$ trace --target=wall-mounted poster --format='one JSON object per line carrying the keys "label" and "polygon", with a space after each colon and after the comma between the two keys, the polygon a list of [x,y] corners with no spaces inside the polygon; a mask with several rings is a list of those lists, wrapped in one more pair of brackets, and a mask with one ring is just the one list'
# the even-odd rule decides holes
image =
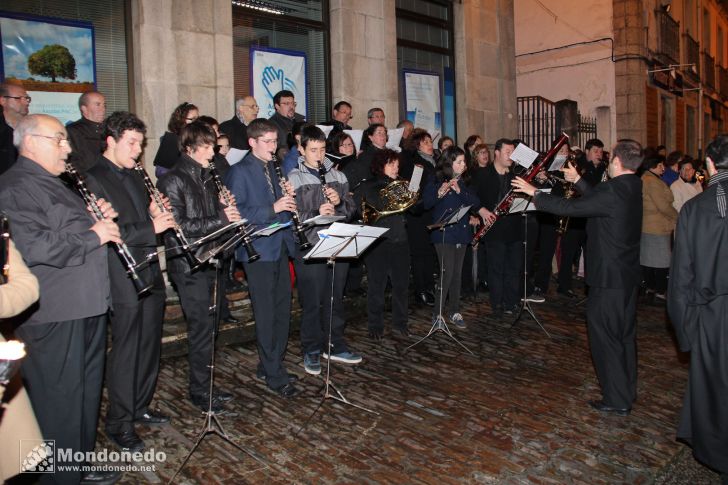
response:
{"label": "wall-mounted poster", "polygon": [[255,47],[250,49],[251,78],[252,94],[260,108],[259,116],[268,118],[274,114],[273,98],[278,91],[285,90],[292,91],[297,104],[295,112],[307,117],[306,64],[306,54],[302,52],[276,49],[266,49]]}
{"label": "wall-mounted poster", "polygon": [[80,117],[78,99],[83,92],[95,89],[96,82],[95,73],[94,31],[91,23],[0,12],[0,39],[2,46],[0,53],[0,79],[6,82],[22,84],[32,99],[29,109],[30,113],[43,113],[57,117],[64,124]]}
{"label": "wall-mounted poster", "polygon": [[441,92],[440,76],[436,73],[410,70],[403,70],[404,82],[406,118],[413,123],[415,127],[426,129],[435,139],[435,133],[441,133],[442,127]]}

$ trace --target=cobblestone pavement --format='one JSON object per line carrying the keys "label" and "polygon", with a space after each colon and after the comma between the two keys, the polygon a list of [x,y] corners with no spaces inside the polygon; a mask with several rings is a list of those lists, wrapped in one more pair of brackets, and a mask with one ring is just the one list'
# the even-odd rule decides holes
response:
{"label": "cobblestone pavement", "polygon": [[[471,356],[441,332],[409,351],[404,349],[418,338],[386,335],[381,343],[368,340],[360,302],[352,301],[347,334],[350,346],[365,357],[359,366],[332,364],[332,380],[349,401],[377,412],[373,414],[328,398],[304,429],[300,430],[322,399],[321,378],[303,372],[297,331],[291,334],[286,361],[289,371],[299,374],[302,394],[291,400],[280,399],[255,378],[256,350],[252,342],[222,346],[218,352],[216,383],[236,396],[226,407],[235,414],[218,418],[232,439],[256,457],[240,452],[213,434],[208,435],[173,482],[178,483],[317,483],[393,483],[612,484],[617,483],[700,484],[719,483],[718,476],[695,462],[688,447],[675,441],[675,431],[687,374],[687,359],[678,353],[663,307],[640,305],[638,326],[639,396],[631,415],[625,418],[606,416],[590,409],[585,401],[600,397],[588,350],[582,305],[550,294],[547,303],[532,306],[551,339],[527,316],[511,328],[510,321],[491,320],[485,294],[477,302],[465,301],[462,310],[468,329],[452,331],[475,356]],[[166,461],[156,464],[155,472],[125,474],[123,483],[167,482],[179,467],[202,427],[205,418],[186,400],[187,365],[185,357],[164,358],[154,405],[172,417],[171,425],[138,428],[148,448],[166,452]],[[409,322],[414,335],[423,336],[430,329],[430,308],[415,307]],[[100,431],[100,447],[111,447]]]}

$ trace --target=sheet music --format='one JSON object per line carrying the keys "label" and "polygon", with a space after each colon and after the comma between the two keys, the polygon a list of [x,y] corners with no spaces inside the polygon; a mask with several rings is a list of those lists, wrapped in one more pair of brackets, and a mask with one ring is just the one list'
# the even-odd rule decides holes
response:
{"label": "sheet music", "polygon": [[263,236],[269,236],[279,230],[289,226],[292,224],[292,220],[285,223],[281,223],[277,222],[267,227],[261,229],[253,233],[250,237]]}
{"label": "sheet music", "polygon": [[529,168],[537,158],[539,154],[535,151],[530,148],[523,143],[520,143],[512,153],[510,159],[517,163],[525,168]]}
{"label": "sheet music", "polygon": [[303,225],[326,225],[340,220],[345,219],[345,216],[339,215],[318,215],[303,221]]}
{"label": "sheet music", "polygon": [[370,226],[346,224],[335,222],[329,228],[319,231],[319,241],[304,257],[304,259],[329,258],[335,255],[336,258],[356,258],[379,237],[390,229]]}
{"label": "sheet music", "polygon": [[422,165],[417,164],[414,167],[412,175],[408,189],[411,192],[418,192],[421,182],[423,171],[424,170]]}
{"label": "sheet music", "polygon": [[344,133],[346,133],[352,137],[356,151],[357,151],[361,150],[361,146],[363,134],[363,130],[357,130],[351,129],[353,130],[344,130]]}
{"label": "sheet music", "polygon": [[549,172],[558,171],[562,169],[566,162],[568,158],[566,155],[556,155],[552,163],[548,169]]}
{"label": "sheet music", "polygon": [[229,152],[225,157],[229,164],[233,165],[237,163],[245,157],[250,150],[243,150],[231,147]]}
{"label": "sheet music", "polygon": [[400,128],[393,128],[387,130],[388,140],[386,144],[386,147],[396,151],[400,151],[399,145],[403,135],[404,131],[404,127]]}
{"label": "sheet music", "polygon": [[429,135],[430,134],[433,144],[433,145],[437,146],[438,141],[441,136],[441,132],[439,130],[431,129],[433,130],[428,130]]}
{"label": "sheet music", "polygon": [[333,130],[334,126],[332,125],[314,125],[317,127],[322,130],[327,138],[328,138],[331,131]]}
{"label": "sheet music", "polygon": [[[526,211],[527,212],[537,211],[538,210],[533,202],[531,197],[525,198],[520,197],[515,199],[509,210],[509,213],[518,213]],[[541,192],[550,193],[552,189],[540,189]]]}

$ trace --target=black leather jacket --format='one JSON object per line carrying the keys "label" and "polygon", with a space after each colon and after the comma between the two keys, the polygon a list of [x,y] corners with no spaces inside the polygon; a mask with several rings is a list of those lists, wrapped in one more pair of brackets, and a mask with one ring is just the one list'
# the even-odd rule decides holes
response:
{"label": "black leather jacket", "polygon": [[[165,174],[159,179],[158,186],[159,190],[168,197],[176,220],[182,229],[188,241],[192,242],[226,225],[228,221],[222,209],[214,182],[209,172],[187,155],[183,154],[179,159],[172,170]],[[181,273],[189,270],[189,264],[186,257],[180,257],[180,253],[168,249],[178,247],[179,243],[172,232],[168,231],[165,235],[165,244],[168,250],[167,257],[167,271]],[[201,254],[219,243],[214,241],[204,244],[197,250],[197,254]]]}

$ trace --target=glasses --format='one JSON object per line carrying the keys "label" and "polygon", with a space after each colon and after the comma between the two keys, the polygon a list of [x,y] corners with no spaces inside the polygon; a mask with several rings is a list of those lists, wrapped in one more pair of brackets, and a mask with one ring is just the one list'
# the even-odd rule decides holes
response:
{"label": "glasses", "polygon": [[277,144],[277,139],[269,139],[257,138],[255,139],[261,143],[268,144]]}
{"label": "glasses", "polygon": [[295,107],[297,106],[297,102],[295,101],[287,101],[283,102],[278,103],[282,106],[291,106],[291,105]]}
{"label": "glasses", "polygon": [[39,134],[32,134],[31,132],[30,136],[43,137],[41,138],[51,139],[55,141],[59,147],[62,146],[70,146],[69,141],[67,138],[59,134],[51,136],[47,135]]}
{"label": "glasses", "polygon": [[19,100],[22,99],[28,102],[29,104],[31,101],[31,97],[27,95],[21,96],[14,96],[4,95],[1,97],[6,98]]}

